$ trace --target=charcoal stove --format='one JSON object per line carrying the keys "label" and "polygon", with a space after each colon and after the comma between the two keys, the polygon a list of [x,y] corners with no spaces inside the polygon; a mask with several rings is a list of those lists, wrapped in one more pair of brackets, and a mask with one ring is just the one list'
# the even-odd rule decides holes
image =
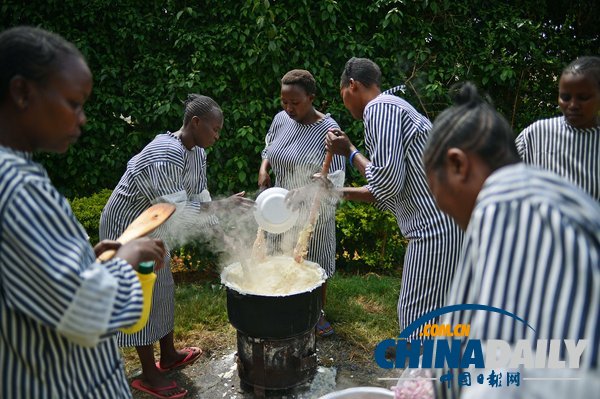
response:
{"label": "charcoal stove", "polygon": [[237,367],[242,389],[253,390],[257,397],[263,397],[273,392],[295,388],[311,380],[317,371],[316,338],[315,328],[321,314],[322,306],[322,283],[305,292],[283,296],[267,296],[242,293],[226,285],[228,319],[237,332]]}

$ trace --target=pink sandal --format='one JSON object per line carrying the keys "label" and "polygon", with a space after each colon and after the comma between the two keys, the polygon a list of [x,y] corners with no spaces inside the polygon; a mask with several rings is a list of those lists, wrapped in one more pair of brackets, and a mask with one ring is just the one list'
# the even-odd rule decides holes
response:
{"label": "pink sandal", "polygon": [[164,392],[175,389],[180,388],[178,384],[173,380],[168,386],[155,388],[145,385],[141,379],[136,379],[131,383],[132,388],[136,389],[149,394],[156,398],[163,399],[179,399],[184,397],[189,392],[183,388],[183,391],[169,396],[163,394]]}
{"label": "pink sandal", "polygon": [[186,357],[172,365],[168,367],[160,367],[160,361],[156,362],[156,366],[161,372],[165,372],[174,370],[182,368],[187,366],[195,362],[199,358],[202,353],[201,349],[197,347],[188,347],[181,349],[187,353]]}

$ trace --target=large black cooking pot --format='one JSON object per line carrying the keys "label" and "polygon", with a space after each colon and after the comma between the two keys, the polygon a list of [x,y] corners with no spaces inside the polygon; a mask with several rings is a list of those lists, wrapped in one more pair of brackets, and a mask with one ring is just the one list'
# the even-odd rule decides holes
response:
{"label": "large black cooking pot", "polygon": [[310,291],[286,296],[265,296],[241,293],[227,286],[227,308],[229,321],[237,330],[249,336],[260,338],[280,338],[291,337],[305,332],[314,329],[321,313],[322,305],[322,284]]}

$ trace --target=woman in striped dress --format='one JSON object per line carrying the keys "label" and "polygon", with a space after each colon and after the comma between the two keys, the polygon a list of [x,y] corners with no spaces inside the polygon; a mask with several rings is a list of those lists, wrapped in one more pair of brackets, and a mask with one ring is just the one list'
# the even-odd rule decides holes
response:
{"label": "woman in striped dress", "polygon": [[578,186],[600,202],[600,57],[580,57],[567,66],[563,71],[558,86],[558,104],[564,116],[537,121],[522,131],[516,139],[516,143],[519,154],[525,163],[538,166],[556,173]]}
{"label": "woman in striped dress", "polygon": [[[165,239],[171,248],[177,244],[181,244],[209,229],[212,222],[210,216],[218,207],[231,206],[231,202],[248,208],[253,206],[253,202],[242,197],[245,193],[240,193],[227,200],[211,202],[207,189],[205,148],[212,146],[218,138],[223,125],[223,114],[217,103],[207,96],[191,94],[185,102],[183,125],[178,131],[160,134],[128,162],[126,171],[108,201],[102,213],[100,223],[100,237],[116,239],[138,215],[153,204],[159,202],[170,202],[178,205],[177,211],[157,234]],[[171,397],[182,397],[186,391],[163,376],[163,371],[182,367],[195,361],[201,353],[200,348],[193,347],[176,350],[173,337],[174,319],[174,282],[169,265],[170,257],[168,253],[165,259],[166,267],[157,273],[150,316],[144,329],[132,335],[120,333],[118,339],[120,346],[135,346],[141,362],[143,375],[141,380],[135,380],[132,386],[143,391],[150,391]],[[154,363],[153,343],[160,341],[160,362]]]}
{"label": "woman in striped dress", "polygon": [[[118,329],[132,326],[142,315],[142,290],[135,271],[140,261],[155,260],[159,266],[166,250],[159,240],[139,239],[122,246],[115,242],[103,241],[94,248],[89,244],[86,232],[74,215],[67,201],[53,186],[44,168],[32,160],[34,151],[64,153],[79,137],[86,118],[83,107],[92,90],[92,75],[81,53],[71,44],[58,35],[33,27],[15,27],[0,33],[0,213],[0,397],[13,399],[88,398],[130,398],[131,394],[114,334]],[[116,257],[102,264],[96,262],[96,256],[108,249],[117,249]]]}
{"label": "woman in striped dress", "polygon": [[[391,211],[395,216],[402,234],[409,240],[403,265],[402,282],[398,304],[398,316],[401,330],[421,315],[442,306],[456,266],[462,239],[462,234],[454,222],[445,214],[438,209],[428,187],[421,159],[423,150],[431,124],[428,119],[420,114],[406,101],[396,96],[380,93],[381,71],[373,61],[362,58],[352,58],[347,62],[341,78],[341,94],[344,104],[355,119],[364,121],[365,144],[371,160],[360,153],[344,133],[338,130],[327,134],[327,148],[333,152],[347,157],[351,165],[359,170],[367,180],[367,185],[359,188],[347,187],[342,189],[343,199],[375,203],[379,209]],[[411,340],[418,339],[420,330],[411,336]]]}
{"label": "woman in striped dress", "polygon": [[[579,362],[579,367],[563,370],[521,368],[516,370],[495,370],[504,374],[506,385],[507,372],[521,371],[521,379],[542,377],[545,381],[527,381],[520,387],[495,396],[493,388],[487,391],[494,397],[514,397],[581,398],[596,397],[600,388],[600,240],[600,204],[569,182],[553,173],[520,163],[509,123],[481,99],[473,85],[464,84],[456,97],[455,105],[442,113],[435,121],[424,155],[424,162],[431,189],[441,208],[453,217],[465,232],[465,241],[456,275],[448,295],[447,305],[466,304],[479,304],[503,309],[523,319],[526,323],[489,311],[459,311],[449,314],[444,323],[470,325],[469,339],[502,340],[512,344],[525,339],[535,351],[537,340],[588,340]],[[446,384],[439,384],[441,396],[459,397],[461,386],[455,379],[450,392]],[[561,381],[559,377],[578,381]],[[455,376],[463,370],[454,370]]]}
{"label": "woman in striped dress", "polygon": [[[316,93],[316,83],[314,77],[307,70],[291,70],[285,74],[281,80],[281,102],[283,110],[276,115],[266,136],[266,145],[262,153],[263,160],[259,171],[258,182],[260,190],[271,186],[269,171],[272,170],[275,176],[275,186],[291,190],[311,185],[313,175],[321,171],[326,151],[324,143],[327,130],[340,127],[329,114],[324,114],[315,109],[312,104]],[[318,219],[309,244],[307,259],[317,263],[325,270],[328,278],[332,276],[335,270],[336,241],[335,236],[335,200],[325,200],[321,206]],[[299,224],[288,231],[278,235],[268,234],[268,240],[272,252],[276,251],[285,254],[291,254],[300,233],[309,217],[312,197],[300,209]],[[343,185],[345,170],[343,157],[335,156],[331,163],[329,177],[334,184]],[[323,315],[317,325],[317,333],[322,336],[332,335],[333,329]],[[323,287],[323,305],[325,305],[327,283]]]}

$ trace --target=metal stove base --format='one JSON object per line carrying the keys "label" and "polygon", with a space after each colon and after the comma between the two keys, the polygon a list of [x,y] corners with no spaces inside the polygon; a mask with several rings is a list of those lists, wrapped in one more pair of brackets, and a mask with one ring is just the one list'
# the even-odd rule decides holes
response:
{"label": "metal stove base", "polygon": [[251,337],[237,331],[237,367],[242,389],[247,390],[252,389],[257,397],[264,397],[271,391],[279,391],[292,389],[310,381],[315,375],[317,368],[316,341],[315,329],[313,328],[306,332],[292,337],[272,339]]}

